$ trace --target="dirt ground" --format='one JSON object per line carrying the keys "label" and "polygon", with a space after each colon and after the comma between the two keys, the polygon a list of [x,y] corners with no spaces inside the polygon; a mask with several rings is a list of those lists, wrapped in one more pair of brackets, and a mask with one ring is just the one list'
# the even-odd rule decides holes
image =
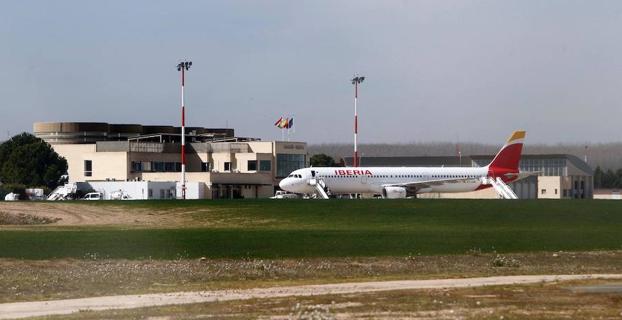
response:
{"label": "dirt ground", "polygon": [[288,297],[310,297],[322,295],[349,295],[390,291],[415,290],[442,290],[460,288],[473,288],[477,287],[527,284],[587,280],[622,280],[622,274],[618,275],[535,275],[503,276],[479,278],[415,280],[383,281],[331,284],[262,288],[239,290],[225,290],[190,292],[182,292],[162,294],[134,295],[99,297],[65,300],[28,302],[0,304],[0,319],[6,319],[65,314],[71,314],[86,310],[100,311],[105,310],[142,308],[147,307],[245,300],[268,299]]}
{"label": "dirt ground", "polygon": [[[529,253],[505,255],[472,253],[461,255],[431,256],[341,258],[287,259],[202,259],[146,260],[101,259],[96,256],[74,259],[34,260],[0,259],[0,303],[23,301],[63,299],[111,295],[230,289],[242,289],[278,286],[386,280],[407,280],[515,275],[556,274],[622,273],[622,251],[601,251],[597,252],[581,252]],[[514,262],[506,265],[498,265],[499,256]]]}
{"label": "dirt ground", "polygon": [[50,220],[55,222],[48,224],[52,226],[78,226],[101,225],[125,225],[150,227],[151,226],[172,226],[170,227],[182,226],[192,220],[186,215],[186,210],[156,210],[141,208],[131,208],[129,211],[127,207],[109,205],[105,206],[71,203],[63,203],[55,202],[51,203],[39,202],[30,202],[26,204],[19,202],[0,202],[0,212],[6,215],[11,215],[15,216],[24,215],[32,216]]}

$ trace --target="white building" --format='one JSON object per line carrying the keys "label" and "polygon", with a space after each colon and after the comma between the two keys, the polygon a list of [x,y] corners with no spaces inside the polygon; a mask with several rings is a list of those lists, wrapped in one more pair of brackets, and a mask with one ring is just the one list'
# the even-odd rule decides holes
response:
{"label": "white building", "polygon": [[[101,123],[34,123],[34,134],[50,143],[57,153],[67,159],[68,165],[69,182],[111,182],[122,181],[175,182],[180,181],[181,161],[180,135],[175,133],[177,128],[162,126],[112,125]],[[307,151],[305,142],[263,141],[257,139],[233,137],[233,129],[188,128],[186,151],[186,181],[199,183],[197,191],[201,198],[264,198],[273,195],[278,182],[292,171],[307,166]]]}

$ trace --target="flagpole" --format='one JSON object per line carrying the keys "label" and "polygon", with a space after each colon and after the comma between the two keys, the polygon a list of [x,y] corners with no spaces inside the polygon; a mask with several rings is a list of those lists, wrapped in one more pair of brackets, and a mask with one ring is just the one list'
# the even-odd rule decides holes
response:
{"label": "flagpole", "polygon": [[295,134],[295,129],[293,129],[293,123],[294,115],[292,114],[290,119],[289,122],[289,129],[292,129],[291,132],[292,135]]}
{"label": "flagpole", "polygon": [[[283,119],[281,122],[281,127],[282,139],[280,140],[285,141],[285,129],[283,125]],[[284,119],[284,117],[281,118]]]}
{"label": "flagpole", "polygon": [[289,143],[290,139],[290,127],[289,123],[290,119],[288,116],[287,121],[287,140]]}

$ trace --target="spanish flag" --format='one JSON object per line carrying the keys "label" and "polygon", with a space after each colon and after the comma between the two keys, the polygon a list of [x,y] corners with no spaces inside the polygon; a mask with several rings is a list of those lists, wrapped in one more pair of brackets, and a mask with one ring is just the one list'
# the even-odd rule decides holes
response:
{"label": "spanish flag", "polygon": [[274,126],[281,128],[282,128],[281,123],[282,125],[283,117],[280,117],[274,124]]}

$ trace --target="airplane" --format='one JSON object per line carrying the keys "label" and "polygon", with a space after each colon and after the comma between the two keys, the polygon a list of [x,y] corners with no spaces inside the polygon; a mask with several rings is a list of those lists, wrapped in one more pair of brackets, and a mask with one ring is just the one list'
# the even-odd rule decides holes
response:
{"label": "airplane", "polygon": [[327,199],[332,195],[360,194],[377,195],[390,199],[414,197],[418,194],[431,192],[438,193],[465,192],[480,190],[492,187],[504,199],[517,199],[516,194],[509,188],[508,183],[523,177],[519,172],[519,163],[526,132],[521,130],[513,133],[489,165],[482,167],[315,167],[299,169],[294,171],[279,183],[281,189],[292,193],[303,194],[317,194],[319,198]]}

